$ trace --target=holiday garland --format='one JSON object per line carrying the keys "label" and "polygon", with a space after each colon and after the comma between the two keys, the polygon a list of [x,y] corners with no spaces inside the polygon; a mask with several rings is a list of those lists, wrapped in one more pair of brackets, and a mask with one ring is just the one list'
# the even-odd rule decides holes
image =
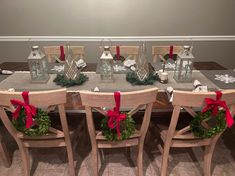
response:
{"label": "holiday garland", "polygon": [[82,84],[88,80],[88,76],[87,76],[83,74],[81,72],[77,78],[73,80],[74,79],[67,79],[65,75],[59,74],[57,74],[56,79],[55,77],[54,82],[58,85],[60,85],[64,87],[69,87],[77,85],[81,85]]}
{"label": "holiday garland", "polygon": [[137,76],[136,72],[131,71],[127,73],[126,76],[126,80],[129,82],[133,85],[150,85],[154,84],[155,81],[159,80],[159,78],[158,74],[153,74],[155,73],[151,71],[146,79],[142,80],[144,81],[139,80],[138,76]]}
{"label": "holiday garland", "polygon": [[109,117],[107,116],[103,118],[101,122],[101,127],[102,133],[105,137],[107,140],[112,141],[124,140],[129,138],[130,136],[134,134],[135,130],[135,122],[132,118],[131,116],[127,116],[124,120],[120,122],[120,138],[118,138],[118,135],[115,128],[111,129],[108,125],[108,123]]}
{"label": "holiday garland", "polygon": [[47,113],[41,109],[38,108],[36,114],[33,119],[33,124],[30,128],[26,128],[26,116],[24,108],[21,108],[19,114],[19,115],[17,119],[13,118],[12,121],[13,124],[17,130],[22,132],[27,135],[31,137],[41,136],[47,133],[48,133],[49,127],[51,126],[51,122],[49,117]]}
{"label": "holiday garland", "polygon": [[[213,116],[212,111],[207,111],[204,113],[200,112],[196,114],[196,115],[191,122],[190,127],[191,130],[196,137],[207,138],[209,138],[223,131],[226,127],[225,112],[224,110],[219,110],[216,116]],[[206,122],[214,118],[215,118],[216,124],[214,127],[207,128],[202,125],[202,122]]]}

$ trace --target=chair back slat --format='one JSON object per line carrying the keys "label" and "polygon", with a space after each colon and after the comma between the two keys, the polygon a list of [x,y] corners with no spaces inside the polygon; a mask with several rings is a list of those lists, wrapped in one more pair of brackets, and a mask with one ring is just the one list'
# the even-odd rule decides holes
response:
{"label": "chair back slat", "polygon": [[[132,59],[136,60],[138,56],[139,52],[139,46],[119,46],[120,50],[120,54],[126,58],[131,59]],[[111,46],[111,50],[110,48],[112,54],[115,55],[116,53],[116,46]],[[100,51],[103,52],[103,47],[100,46]]]}
{"label": "chair back slat", "polygon": [[[60,55],[60,47],[58,46],[44,46],[43,49],[44,49],[44,53],[45,53],[48,59],[48,62],[51,63],[55,62],[56,60],[59,61],[58,59],[53,58],[53,56],[56,56],[58,58]],[[85,57],[84,58],[85,52],[85,47],[83,46],[70,46],[71,50],[72,50],[73,58],[75,59],[79,58],[77,59],[84,59]],[[64,52],[66,52],[65,50]]]}
{"label": "chair back slat", "polygon": [[[160,55],[165,56],[163,55],[169,54],[170,48],[170,46],[152,46],[152,55]],[[178,54],[183,50],[183,46],[174,46],[173,49],[173,54]]]}
{"label": "chair back slat", "polygon": [[[216,99],[216,95],[215,92],[204,92],[206,93],[200,92],[194,92],[178,91],[174,91],[173,98],[174,96],[172,104],[175,105],[189,107],[202,107],[204,104],[204,100],[205,98],[209,98]],[[227,105],[231,105],[235,104],[235,89],[231,90],[226,90],[222,91],[222,95],[223,93],[221,100],[225,100],[227,104]]]}
{"label": "chair back slat", "polygon": [[[153,89],[148,89],[144,90],[129,92],[121,92],[121,107],[136,107],[136,106],[145,104],[152,103],[156,101],[156,94],[157,88],[151,88]],[[82,103],[84,106],[97,107],[113,107],[115,106],[115,102],[113,93],[98,93],[87,91],[79,91],[81,97]]]}
{"label": "chair back slat", "polygon": [[[29,97],[30,95],[29,102],[29,103],[35,106],[39,107],[43,107],[53,105],[63,104],[66,103],[66,89],[60,89],[56,90],[48,91],[29,92]],[[10,100],[14,99],[18,100],[23,101],[22,94],[22,92],[14,92],[0,91],[0,106],[11,106],[11,104]]]}

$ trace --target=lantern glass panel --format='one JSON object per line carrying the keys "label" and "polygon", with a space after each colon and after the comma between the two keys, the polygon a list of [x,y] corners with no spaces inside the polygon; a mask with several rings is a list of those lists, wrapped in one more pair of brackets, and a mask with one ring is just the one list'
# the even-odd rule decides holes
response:
{"label": "lantern glass panel", "polygon": [[32,50],[28,58],[28,63],[30,71],[31,79],[32,82],[39,83],[46,83],[49,79],[49,75],[47,71],[47,61],[45,55],[40,51],[38,46],[34,46],[33,45]]}
{"label": "lantern glass panel", "polygon": [[114,80],[113,71],[114,73],[113,68],[113,59],[112,55],[110,51],[110,47],[106,46],[104,48],[104,52],[103,52],[101,57],[100,58],[100,72],[101,80],[105,82],[113,82]]}
{"label": "lantern glass panel", "polygon": [[174,75],[174,79],[178,82],[192,82],[192,78],[193,62],[194,58],[191,52],[191,51],[190,47],[186,46],[185,46],[183,51],[178,55],[178,57],[176,61],[176,65]]}

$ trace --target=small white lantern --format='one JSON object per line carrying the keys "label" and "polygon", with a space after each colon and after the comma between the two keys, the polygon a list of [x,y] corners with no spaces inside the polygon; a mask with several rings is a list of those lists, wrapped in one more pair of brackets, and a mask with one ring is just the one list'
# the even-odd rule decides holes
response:
{"label": "small white lantern", "polygon": [[34,83],[46,83],[49,79],[49,75],[47,71],[47,61],[45,55],[40,51],[39,46],[32,46],[32,50],[29,56],[28,57],[28,63],[30,71],[31,77],[31,81]]}
{"label": "small white lantern", "polygon": [[177,59],[176,61],[176,65],[174,75],[174,79],[178,82],[192,82],[192,77],[193,63],[194,57],[191,52],[191,47],[189,46],[184,46],[184,50],[179,54]]}
{"label": "small white lantern", "polygon": [[112,82],[114,81],[113,70],[113,57],[111,53],[110,48],[109,46],[104,46],[104,50],[100,58],[100,72],[101,80],[105,82]]}

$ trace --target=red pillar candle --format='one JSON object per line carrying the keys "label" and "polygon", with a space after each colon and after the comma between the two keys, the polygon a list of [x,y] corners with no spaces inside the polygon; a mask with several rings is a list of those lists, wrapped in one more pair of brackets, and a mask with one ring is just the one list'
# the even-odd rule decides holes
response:
{"label": "red pillar candle", "polygon": [[170,46],[169,57],[170,58],[172,59],[173,57],[173,46]]}
{"label": "red pillar candle", "polygon": [[65,59],[64,47],[62,46],[60,46],[60,60],[62,61],[66,60]]}
{"label": "red pillar candle", "polygon": [[118,46],[116,46],[116,52],[117,60],[120,60],[120,47]]}

